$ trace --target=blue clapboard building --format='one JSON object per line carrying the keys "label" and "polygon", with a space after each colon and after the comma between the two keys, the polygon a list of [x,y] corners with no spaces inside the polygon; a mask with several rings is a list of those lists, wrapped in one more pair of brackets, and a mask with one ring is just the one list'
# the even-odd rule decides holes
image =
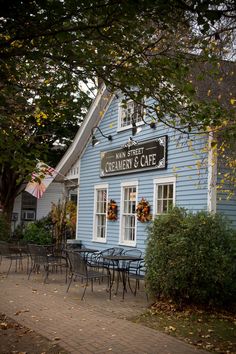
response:
{"label": "blue clapboard building", "polygon": [[[226,195],[217,193],[217,177],[219,170],[217,158],[211,143],[213,138],[211,134],[192,134],[188,136],[158,123],[154,125],[151,118],[143,115],[142,108],[132,101],[128,101],[126,106],[122,105],[123,96],[110,94],[104,85],[102,86],[72,144],[56,168],[60,172],[57,179],[66,174],[65,185],[69,187],[71,182],[78,186],[78,202],[77,239],[90,248],[102,249],[117,246],[128,248],[136,247],[144,251],[147,237],[147,229],[152,219],[163,213],[167,212],[174,205],[183,207],[194,212],[202,210],[225,213],[236,228],[236,198],[228,200]],[[137,213],[137,206],[143,206],[141,215]]]}

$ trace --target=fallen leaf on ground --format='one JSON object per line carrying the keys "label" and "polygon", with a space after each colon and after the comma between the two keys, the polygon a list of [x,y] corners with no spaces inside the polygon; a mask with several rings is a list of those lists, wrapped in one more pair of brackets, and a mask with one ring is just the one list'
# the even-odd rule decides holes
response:
{"label": "fallen leaf on ground", "polygon": [[23,311],[19,310],[15,313],[13,314],[16,316],[17,316]]}
{"label": "fallen leaf on ground", "polygon": [[168,329],[172,331],[176,331],[176,328],[172,326],[169,326]]}
{"label": "fallen leaf on ground", "polygon": [[8,324],[6,322],[2,322],[1,324],[0,322],[0,327],[2,330],[6,330],[8,328]]}

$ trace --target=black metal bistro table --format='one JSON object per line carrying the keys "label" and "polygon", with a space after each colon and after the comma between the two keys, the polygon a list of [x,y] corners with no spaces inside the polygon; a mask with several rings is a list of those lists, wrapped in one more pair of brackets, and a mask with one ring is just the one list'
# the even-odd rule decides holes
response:
{"label": "black metal bistro table", "polygon": [[114,275],[115,271],[118,271],[117,278],[117,280],[116,295],[118,290],[119,284],[119,280],[120,274],[122,274],[123,292],[122,297],[124,300],[124,294],[127,290],[126,284],[127,276],[129,271],[129,267],[132,262],[138,262],[143,260],[143,258],[141,257],[129,255],[124,255],[120,254],[122,255],[105,255],[104,254],[103,259],[110,262],[112,267],[113,273],[112,281],[114,281]]}

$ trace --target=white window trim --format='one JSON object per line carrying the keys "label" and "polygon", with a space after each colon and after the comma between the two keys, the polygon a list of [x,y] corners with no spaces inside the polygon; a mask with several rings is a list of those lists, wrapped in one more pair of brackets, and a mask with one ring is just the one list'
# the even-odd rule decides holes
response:
{"label": "white window trim", "polygon": [[[132,124],[125,126],[126,127],[121,127],[121,123],[122,109],[122,98],[118,105],[118,117],[117,132],[125,131],[132,128]],[[137,122],[136,124],[137,128],[139,126],[141,126],[145,124],[144,121],[139,121],[141,122]],[[143,117],[145,121],[146,112],[145,108],[144,110],[143,108]],[[128,99],[127,102],[132,101],[133,101],[132,99]]]}
{"label": "white window trim", "polygon": [[121,192],[120,211],[120,221],[119,240],[119,244],[125,246],[135,247],[137,243],[137,218],[135,217],[136,218],[135,227],[135,240],[133,241],[124,241],[123,235],[122,232],[123,219],[124,205],[124,188],[127,187],[132,187],[132,186],[136,187],[136,200],[135,204],[137,205],[138,197],[138,181],[129,181],[125,182],[122,182],[121,185]]}
{"label": "white window trim", "polygon": [[[96,235],[96,212],[97,194],[97,190],[102,189],[106,189],[107,191],[107,203],[108,205],[108,200],[109,184],[100,184],[98,185],[94,185],[94,201],[93,218],[93,233],[92,240],[93,242],[106,243],[107,241],[107,217],[106,220],[106,227],[105,238],[97,238]],[[106,208],[107,210],[107,205]]]}
{"label": "white window trim", "polygon": [[157,213],[157,185],[162,184],[173,183],[173,206],[175,206],[176,198],[176,176],[168,176],[164,177],[156,178],[153,180],[154,191],[153,192],[154,199],[153,200],[153,214],[154,216],[159,215],[161,215]]}

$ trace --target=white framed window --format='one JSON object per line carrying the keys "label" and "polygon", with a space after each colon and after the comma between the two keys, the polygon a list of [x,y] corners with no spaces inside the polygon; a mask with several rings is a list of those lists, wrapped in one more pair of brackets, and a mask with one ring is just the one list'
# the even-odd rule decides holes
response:
{"label": "white framed window", "polygon": [[144,114],[144,110],[143,106],[130,99],[125,102],[121,101],[119,105],[118,122],[118,131],[120,130],[124,130],[132,127],[132,122],[135,122],[136,126],[140,125],[144,123],[142,118]]}
{"label": "white framed window", "polygon": [[132,246],[136,246],[136,228],[137,222],[135,210],[136,210],[138,190],[138,182],[136,181],[134,182],[125,182],[121,184],[121,210],[120,235],[120,243],[124,245]]}
{"label": "white framed window", "polygon": [[24,221],[35,220],[36,218],[37,200],[37,198],[36,198],[27,192],[23,191],[25,192],[22,192],[22,196],[21,203],[22,201],[21,210],[21,220]]}
{"label": "white framed window", "polygon": [[160,215],[158,214],[168,213],[168,212],[175,204],[176,182],[176,177],[172,176],[174,177],[165,177],[154,179],[153,184],[154,182],[154,215]]}
{"label": "white framed window", "polygon": [[108,200],[108,184],[104,184],[102,185],[98,185],[94,186],[94,213],[93,234],[93,240],[99,242],[106,242],[107,230],[107,220],[106,216]]}

